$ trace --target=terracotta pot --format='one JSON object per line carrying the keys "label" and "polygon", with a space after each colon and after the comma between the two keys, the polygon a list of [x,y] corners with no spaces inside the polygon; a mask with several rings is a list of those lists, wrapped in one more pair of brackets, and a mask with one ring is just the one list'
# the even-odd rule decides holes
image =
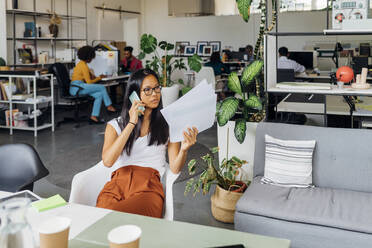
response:
{"label": "terracotta pot", "polygon": [[234,223],[234,219],[235,207],[237,202],[243,194],[244,193],[239,193],[225,190],[217,185],[215,192],[212,196],[211,199],[211,206],[212,214],[215,219],[225,223]]}

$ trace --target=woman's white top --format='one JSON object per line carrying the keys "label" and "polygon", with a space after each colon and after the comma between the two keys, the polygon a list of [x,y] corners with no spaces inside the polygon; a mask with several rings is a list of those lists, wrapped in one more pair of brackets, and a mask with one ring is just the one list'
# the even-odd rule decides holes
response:
{"label": "woman's white top", "polygon": [[[147,136],[137,138],[134,143],[131,151],[131,155],[129,156],[124,149],[119,157],[113,166],[113,169],[116,170],[122,167],[130,165],[134,165],[144,167],[148,167],[156,169],[160,174],[161,178],[165,172],[166,158],[166,144],[158,145],[153,145],[149,146],[150,135],[145,135]],[[112,120],[107,123],[112,126],[116,130],[118,137],[122,132],[116,118]]]}

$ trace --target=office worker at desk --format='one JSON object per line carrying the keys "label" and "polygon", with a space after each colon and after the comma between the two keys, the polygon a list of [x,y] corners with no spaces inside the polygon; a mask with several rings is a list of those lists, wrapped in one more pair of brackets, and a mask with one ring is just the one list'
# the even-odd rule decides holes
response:
{"label": "office worker at desk", "polygon": [[218,76],[222,74],[229,74],[230,72],[230,71],[229,67],[224,64],[221,60],[220,53],[218,52],[213,52],[208,63],[205,64],[205,66],[210,67],[212,67],[214,72],[215,76]]}
{"label": "office worker at desk", "polygon": [[[132,74],[128,82],[123,104],[121,116],[110,121],[106,128],[102,153],[102,159],[104,166],[110,167],[114,166],[115,170],[112,174],[111,179],[100,192],[97,201],[97,207],[130,213],[161,218],[165,196],[160,179],[165,172],[166,158],[166,149],[168,153],[170,170],[176,174],[180,172],[185,163],[189,148],[196,143],[196,138],[199,131],[195,128],[189,128],[183,132],[184,141],[175,143],[169,142],[169,128],[167,123],[160,112],[162,108],[161,95],[161,88],[158,77],[155,72],[149,69],[140,69]],[[128,97],[135,91],[140,99],[132,104]]]}
{"label": "office worker at desk", "polygon": [[280,48],[279,49],[279,54],[278,65],[278,69],[293,69],[295,73],[300,74],[298,73],[304,74],[305,72],[305,67],[295,61],[288,58],[289,54],[288,49],[287,47],[282,47]]}
{"label": "office worker at desk", "polygon": [[93,108],[89,122],[91,124],[103,124],[103,122],[98,120],[99,115],[102,102],[103,101],[108,111],[112,112],[116,111],[112,104],[111,100],[104,85],[94,84],[98,82],[103,78],[107,76],[101,75],[97,77],[92,72],[87,65],[95,58],[95,51],[93,47],[89,46],[84,46],[79,49],[77,55],[80,60],[78,64],[74,68],[71,82],[70,87],[70,94],[74,96],[78,94],[83,95],[89,95],[95,98]]}
{"label": "office worker at desk", "polygon": [[143,68],[141,60],[137,59],[132,53],[133,53],[133,47],[129,46],[128,46],[124,48],[124,58],[121,63],[121,68],[123,72],[133,72]]}
{"label": "office worker at desk", "polygon": [[248,57],[247,60],[247,61],[251,62],[254,61],[253,50],[253,46],[251,45],[247,45],[245,49],[246,52]]}

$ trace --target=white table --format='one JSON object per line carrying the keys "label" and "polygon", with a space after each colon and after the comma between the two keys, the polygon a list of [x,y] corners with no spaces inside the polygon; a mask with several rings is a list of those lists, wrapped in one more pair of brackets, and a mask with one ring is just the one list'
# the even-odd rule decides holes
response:
{"label": "white table", "polygon": [[[145,247],[211,247],[236,243],[243,243],[245,247],[256,248],[262,247],[269,248],[290,248],[290,241],[288,240],[241,232],[193,224],[174,221],[170,221],[131,214],[123,213],[92,207],[76,204],[68,204],[68,205],[39,213],[31,207],[27,215],[29,222],[33,229],[37,244],[39,244],[39,236],[36,230],[39,224],[43,221],[53,216],[60,216],[72,219],[69,238],[71,240],[70,247],[88,247],[99,248],[108,247],[107,240],[107,233],[113,228],[125,224],[134,224],[140,226],[143,232],[143,237],[141,237],[140,246]],[[9,195],[9,193],[0,191],[0,198]]]}
{"label": "white table", "polygon": [[[76,204],[68,204],[68,205],[39,213],[34,208],[30,207],[27,213],[27,219],[32,228],[34,234],[36,245],[39,245],[39,235],[37,229],[39,224],[53,216],[60,216],[69,218],[72,220],[70,230],[69,238],[70,240],[76,237],[81,232],[112,211],[104,209],[92,207]],[[0,198],[3,198],[12,194],[8,192],[0,191]]]}

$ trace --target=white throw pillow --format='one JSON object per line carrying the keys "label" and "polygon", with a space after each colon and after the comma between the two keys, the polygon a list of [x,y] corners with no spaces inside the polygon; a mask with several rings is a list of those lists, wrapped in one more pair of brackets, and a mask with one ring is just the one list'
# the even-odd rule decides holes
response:
{"label": "white throw pillow", "polygon": [[287,187],[312,187],[312,167],[313,153],[316,142],[315,140],[308,141],[292,140],[282,140],[274,138],[268,135],[265,135],[265,165],[264,176],[261,180],[261,182]]}

